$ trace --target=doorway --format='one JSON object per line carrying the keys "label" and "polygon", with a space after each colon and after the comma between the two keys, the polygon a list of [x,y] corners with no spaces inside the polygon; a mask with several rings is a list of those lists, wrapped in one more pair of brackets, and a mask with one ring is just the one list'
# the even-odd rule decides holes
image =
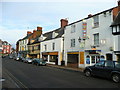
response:
{"label": "doorway", "polygon": [[112,62],[113,58],[112,54],[106,54],[106,60],[111,60]]}

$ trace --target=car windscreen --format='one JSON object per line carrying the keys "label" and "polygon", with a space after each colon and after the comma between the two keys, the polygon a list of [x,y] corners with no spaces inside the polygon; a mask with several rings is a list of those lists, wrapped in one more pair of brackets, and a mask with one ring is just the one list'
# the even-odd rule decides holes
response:
{"label": "car windscreen", "polygon": [[115,66],[116,68],[120,68],[120,62],[115,62]]}

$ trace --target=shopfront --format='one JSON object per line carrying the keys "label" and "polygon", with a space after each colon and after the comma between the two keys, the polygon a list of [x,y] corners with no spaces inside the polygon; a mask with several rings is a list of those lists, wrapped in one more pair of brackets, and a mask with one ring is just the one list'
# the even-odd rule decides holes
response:
{"label": "shopfront", "polygon": [[100,61],[105,60],[105,56],[100,54],[101,50],[85,50],[86,54],[87,53],[85,57],[85,62],[86,66],[90,66],[95,64]]}
{"label": "shopfront", "polygon": [[79,57],[79,52],[68,52],[67,55],[68,61],[67,62],[67,66],[70,67],[77,67],[78,69]]}
{"label": "shopfront", "polygon": [[58,65],[58,52],[44,52],[46,53],[42,53],[42,57],[46,58],[48,61],[48,63],[52,63]]}

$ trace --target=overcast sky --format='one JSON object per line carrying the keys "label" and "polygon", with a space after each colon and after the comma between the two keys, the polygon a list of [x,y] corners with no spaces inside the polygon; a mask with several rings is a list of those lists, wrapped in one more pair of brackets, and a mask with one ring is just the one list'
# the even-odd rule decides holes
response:
{"label": "overcast sky", "polygon": [[36,26],[40,26],[43,27],[43,32],[54,30],[60,27],[60,19],[68,18],[69,22],[69,24],[73,22],[77,21],[86,17],[87,17],[88,14],[95,14],[100,12],[111,8],[117,6],[117,0],[1,0],[0,3],[0,13],[3,13],[1,14],[0,15],[0,39],[8,41],[10,43],[15,47],[16,41],[19,39],[23,38],[26,34],[28,30],[31,31],[32,31],[38,27]]}

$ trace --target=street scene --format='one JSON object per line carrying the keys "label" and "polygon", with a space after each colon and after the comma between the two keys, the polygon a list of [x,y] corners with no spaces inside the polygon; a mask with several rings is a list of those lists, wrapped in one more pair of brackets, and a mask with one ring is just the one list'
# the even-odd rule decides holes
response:
{"label": "street scene", "polygon": [[120,0],[110,0],[105,2],[104,0],[98,1],[91,0],[89,1],[77,0],[69,2],[65,0],[57,1],[52,0],[48,1],[29,1],[23,2],[25,1],[12,2],[15,0],[9,2],[5,0],[0,2],[1,7],[0,12],[2,12],[2,17],[0,21],[1,25],[0,26],[0,86],[1,90],[14,89],[31,89],[36,88],[40,89],[41,88],[113,88],[120,89]]}
{"label": "street scene", "polygon": [[[3,59],[3,78],[7,79],[3,82],[3,88],[94,88],[120,88],[120,85],[115,83],[110,80],[104,78],[92,77],[86,77],[83,73],[82,71],[77,72],[63,69],[59,69],[54,67],[48,66],[38,66],[22,62],[13,60],[13,59],[11,60],[7,57]],[[103,83],[104,81],[104,85]]]}

